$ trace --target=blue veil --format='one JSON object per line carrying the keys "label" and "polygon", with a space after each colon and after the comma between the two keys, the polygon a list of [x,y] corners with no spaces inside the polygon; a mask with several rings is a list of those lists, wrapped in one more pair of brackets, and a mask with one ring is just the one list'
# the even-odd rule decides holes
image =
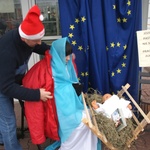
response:
{"label": "blue veil", "polygon": [[69,43],[69,39],[66,37],[57,40],[53,42],[51,48],[50,53],[52,56],[51,64],[54,81],[54,93],[57,111],[58,118],[59,124],[59,134],[61,141],[61,142],[65,142],[76,127],[78,127],[81,122],[82,116],[82,112],[84,109],[81,96],[77,96],[77,95],[74,88],[73,89],[72,83],[77,83],[78,81],[76,73],[74,67],[73,68],[72,58],[66,63],[66,52],[65,48],[67,40]]}

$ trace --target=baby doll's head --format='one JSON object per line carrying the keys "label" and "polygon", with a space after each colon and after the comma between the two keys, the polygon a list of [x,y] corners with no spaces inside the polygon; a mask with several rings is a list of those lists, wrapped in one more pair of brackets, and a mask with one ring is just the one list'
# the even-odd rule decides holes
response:
{"label": "baby doll's head", "polygon": [[112,96],[111,94],[107,93],[103,95],[102,99],[102,103],[103,103]]}

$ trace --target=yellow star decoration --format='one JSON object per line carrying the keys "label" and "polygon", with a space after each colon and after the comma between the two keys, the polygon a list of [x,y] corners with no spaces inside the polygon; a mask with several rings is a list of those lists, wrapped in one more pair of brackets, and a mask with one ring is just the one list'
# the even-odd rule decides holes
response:
{"label": "yellow star decoration", "polygon": [[75,45],[77,44],[75,39],[73,42],[72,40],[72,45],[76,46]]}
{"label": "yellow star decoration", "polygon": [[75,26],[74,28],[74,25],[70,25],[70,29],[73,30],[74,30]]}
{"label": "yellow star decoration", "polygon": [[122,63],[122,67],[126,67],[126,64],[124,63]]}
{"label": "yellow star decoration", "polygon": [[130,6],[131,5],[131,1],[129,0],[128,0],[127,5]]}
{"label": "yellow star decoration", "polygon": [[128,10],[127,13],[129,15],[131,15],[131,10]]}
{"label": "yellow star decoration", "polygon": [[115,74],[113,71],[111,74],[112,77],[116,75]]}
{"label": "yellow star decoration", "polygon": [[82,72],[81,71],[81,76],[85,77],[84,76],[84,73]]}
{"label": "yellow star decoration", "polygon": [[106,47],[106,51],[110,50],[109,49],[107,45]]}
{"label": "yellow star decoration", "polygon": [[119,22],[121,22],[121,18],[117,18],[117,22],[121,23]]}
{"label": "yellow star decoration", "polygon": [[118,67],[117,72],[117,73],[121,73],[121,71]]}
{"label": "yellow star decoration", "polygon": [[85,76],[88,76],[88,72],[85,72]]}
{"label": "yellow star decoration", "polygon": [[80,81],[81,80],[78,76],[78,80]]}
{"label": "yellow star decoration", "polygon": [[81,17],[81,21],[84,22],[85,22],[86,18],[85,17]]}
{"label": "yellow star decoration", "polygon": [[117,47],[120,47],[121,43],[120,45],[120,42],[117,42]]}
{"label": "yellow star decoration", "polygon": [[73,33],[69,33],[68,37],[72,38],[74,36]]}
{"label": "yellow star decoration", "polygon": [[123,59],[127,59],[127,55],[125,55],[124,54]]}
{"label": "yellow star decoration", "polygon": [[113,9],[116,9],[116,5],[113,5]]}
{"label": "yellow star decoration", "polygon": [[125,51],[127,49],[127,45],[125,45],[123,47]]}
{"label": "yellow star decoration", "polygon": [[122,20],[124,23],[127,22],[127,18],[123,18]]}
{"label": "yellow star decoration", "polygon": [[110,44],[113,49],[115,46],[114,42],[113,42],[111,43]]}
{"label": "yellow star decoration", "polygon": [[78,50],[82,51],[81,50],[84,48],[82,46],[78,46]]}
{"label": "yellow star decoration", "polygon": [[76,18],[75,21],[77,23],[79,23],[80,22],[78,18]]}

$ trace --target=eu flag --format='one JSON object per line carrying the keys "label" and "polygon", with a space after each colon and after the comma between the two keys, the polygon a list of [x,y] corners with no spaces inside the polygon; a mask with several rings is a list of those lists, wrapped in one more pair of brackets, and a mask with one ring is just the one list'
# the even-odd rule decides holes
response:
{"label": "eu flag", "polygon": [[101,94],[110,93],[117,93],[118,90],[120,90],[122,85],[128,83],[132,86],[129,89],[130,94],[137,100],[138,76],[139,69],[138,62],[138,55],[136,35],[136,31],[141,29],[141,0],[76,0],[59,0],[60,21],[61,25],[62,37],[68,36],[73,47],[73,50],[76,56],[76,62],[78,70],[78,74],[80,82],[84,84],[84,91],[91,87],[101,92]]}

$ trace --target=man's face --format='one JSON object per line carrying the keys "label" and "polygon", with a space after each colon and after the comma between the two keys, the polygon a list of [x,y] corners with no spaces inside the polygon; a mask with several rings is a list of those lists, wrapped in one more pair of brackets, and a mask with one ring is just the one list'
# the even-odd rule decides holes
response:
{"label": "man's face", "polygon": [[31,40],[23,38],[22,39],[27,45],[31,47],[35,47],[37,45],[41,45],[41,39],[35,40]]}

